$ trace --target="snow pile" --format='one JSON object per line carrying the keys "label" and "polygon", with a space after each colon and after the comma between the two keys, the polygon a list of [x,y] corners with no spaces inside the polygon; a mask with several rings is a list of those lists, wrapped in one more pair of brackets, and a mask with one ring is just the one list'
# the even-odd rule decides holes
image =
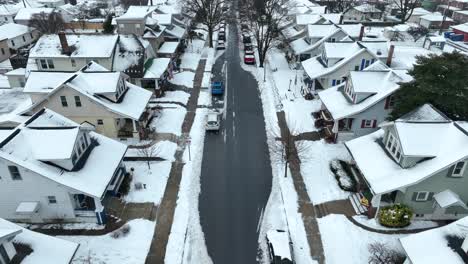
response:
{"label": "snow pile", "polygon": [[176,106],[178,107],[163,108],[158,116],[151,121],[150,127],[158,133],[171,133],[180,136],[181,134],[182,124],[186,113],[186,109],[182,107]]}
{"label": "snow pile", "polygon": [[138,264],[144,263],[150,247],[155,227],[155,222],[142,219],[136,219],[128,222],[130,229],[126,235],[122,235],[118,238],[114,238],[109,234],[98,236],[61,236],[62,239],[71,241],[81,244],[73,259],[73,263],[115,263]]}
{"label": "snow pile", "polygon": [[189,100],[190,94],[183,91],[166,91],[164,94],[164,96],[156,99],[155,101],[158,102],[178,102],[183,104],[187,104],[188,100]]}
{"label": "snow pile", "polygon": [[125,202],[143,203],[148,202],[152,202],[157,206],[160,202],[165,190],[166,185],[171,169],[172,163],[168,161],[158,162],[150,162],[150,169],[146,161],[138,161],[136,162],[125,162],[127,168],[134,168],[133,176],[128,195],[124,197]]}
{"label": "snow pile", "polygon": [[212,101],[211,97],[211,93],[208,91],[200,91],[199,97],[198,100],[198,105],[205,106],[211,106]]}
{"label": "snow pile", "polygon": [[175,74],[174,74],[173,78],[168,81],[172,83],[172,84],[184,86],[188,88],[193,88],[193,84],[195,73],[193,72],[187,71],[183,71]]}
{"label": "snow pile", "polygon": [[368,249],[368,245],[377,242],[385,243],[386,247],[402,251],[401,247],[397,239],[403,235],[386,235],[378,233],[369,232],[361,228],[356,226],[352,223],[343,215],[332,215],[317,219],[318,222],[323,244],[325,259],[328,264],[342,264],[340,263],[357,264],[368,263],[368,259],[370,255]]}

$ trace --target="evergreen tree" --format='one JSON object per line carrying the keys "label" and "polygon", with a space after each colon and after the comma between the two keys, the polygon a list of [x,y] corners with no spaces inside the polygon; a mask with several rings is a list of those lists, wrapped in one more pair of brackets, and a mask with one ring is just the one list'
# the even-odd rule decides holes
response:
{"label": "evergreen tree", "polygon": [[106,18],[106,19],[103,24],[103,33],[108,34],[109,34],[113,33],[114,29],[114,26],[112,24],[112,16],[110,15],[109,14]]}
{"label": "evergreen tree", "polygon": [[468,56],[458,52],[444,53],[440,55],[433,54],[418,57],[413,69],[408,72],[414,79],[410,82],[401,84],[400,89],[396,92],[394,109],[390,115],[389,119],[394,120],[416,108],[426,103],[430,103],[454,120],[468,120]]}

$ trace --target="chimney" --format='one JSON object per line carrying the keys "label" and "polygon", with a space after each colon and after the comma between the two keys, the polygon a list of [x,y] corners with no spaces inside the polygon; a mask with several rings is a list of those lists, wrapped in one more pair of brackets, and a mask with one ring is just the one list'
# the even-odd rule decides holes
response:
{"label": "chimney", "polygon": [[394,52],[395,45],[394,47],[394,45],[390,45],[389,52],[388,50],[388,55],[386,63],[386,65],[390,67],[391,65]]}
{"label": "chimney", "polygon": [[67,39],[65,32],[61,31],[58,34],[60,42],[62,49],[62,53],[65,54],[70,55],[70,48],[68,44]]}
{"label": "chimney", "polygon": [[360,41],[362,41],[364,34],[364,27],[362,24],[360,31],[358,39]]}

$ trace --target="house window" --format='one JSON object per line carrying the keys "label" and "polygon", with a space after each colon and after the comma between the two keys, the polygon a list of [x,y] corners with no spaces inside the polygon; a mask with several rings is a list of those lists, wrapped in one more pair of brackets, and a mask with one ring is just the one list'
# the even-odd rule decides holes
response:
{"label": "house window", "polygon": [[30,35],[31,39],[34,39],[33,34],[31,32]]}
{"label": "house window", "polygon": [[11,40],[12,47],[13,46],[15,46],[15,44],[14,40]]}
{"label": "house window", "polygon": [[53,69],[55,68],[54,65],[53,61],[50,59],[41,59],[40,62],[42,68],[45,69]]}
{"label": "house window", "polygon": [[1,51],[2,55],[5,55],[5,51],[4,48],[1,48]]}
{"label": "house window", "polygon": [[77,157],[76,153],[73,153],[72,158],[72,163],[75,164],[76,163]]}
{"label": "house window", "polygon": [[429,192],[423,191],[421,192],[416,192],[415,201],[427,201],[429,196]]}
{"label": "house window", "polygon": [[65,96],[60,96],[60,100],[61,100],[62,107],[68,107],[68,105],[67,100]]}
{"label": "house window", "polygon": [[75,102],[76,107],[81,107],[82,105],[81,101],[79,96],[74,96]]}
{"label": "house window", "polygon": [[54,69],[55,68],[54,65],[53,61],[51,59],[47,59],[47,61],[49,69]]}
{"label": "house window", "polygon": [[98,119],[97,122],[98,125],[103,125],[103,120],[102,119]]}
{"label": "house window", "polygon": [[354,71],[359,71],[359,65],[357,65],[354,67]]}
{"label": "house window", "polygon": [[367,128],[371,128],[373,124],[373,120],[364,120],[364,127]]}
{"label": "house window", "polygon": [[463,161],[457,163],[456,164],[453,170],[452,175],[454,177],[462,177],[464,173],[466,167],[467,162]]}
{"label": "house window", "polygon": [[140,29],[141,25],[140,24],[136,24],[136,29]]}
{"label": "house window", "polygon": [[75,59],[71,59],[71,63],[72,67],[76,67],[76,63]]}
{"label": "house window", "polygon": [[48,202],[50,204],[55,204],[57,203],[56,196],[47,196]]}
{"label": "house window", "polygon": [[8,169],[10,173],[12,180],[22,180],[21,174],[20,173],[18,169],[18,167],[14,166],[8,166]]}
{"label": "house window", "polygon": [[24,35],[22,36],[23,42],[26,42],[26,39]]}
{"label": "house window", "polygon": [[47,69],[47,65],[46,60],[42,59],[40,60],[41,68],[46,69]]}
{"label": "house window", "polygon": [[81,142],[81,146],[83,153],[86,149],[86,144],[84,140],[82,138]]}
{"label": "house window", "polygon": [[399,143],[397,139],[391,134],[390,134],[387,141],[386,148],[390,154],[390,155],[394,157],[394,158],[397,162],[400,160],[401,156],[401,148]]}

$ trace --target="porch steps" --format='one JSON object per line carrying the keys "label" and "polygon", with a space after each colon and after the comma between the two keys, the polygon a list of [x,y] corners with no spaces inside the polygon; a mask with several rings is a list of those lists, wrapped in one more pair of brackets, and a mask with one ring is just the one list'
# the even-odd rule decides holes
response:
{"label": "porch steps", "polygon": [[356,214],[363,214],[367,213],[367,209],[366,207],[362,205],[360,201],[363,196],[359,193],[354,193],[349,196],[349,199],[352,205],[354,210],[355,210]]}
{"label": "porch steps", "polygon": [[315,213],[317,218],[320,218],[325,216],[329,214],[331,214],[330,213],[325,203],[323,203],[314,206]]}

